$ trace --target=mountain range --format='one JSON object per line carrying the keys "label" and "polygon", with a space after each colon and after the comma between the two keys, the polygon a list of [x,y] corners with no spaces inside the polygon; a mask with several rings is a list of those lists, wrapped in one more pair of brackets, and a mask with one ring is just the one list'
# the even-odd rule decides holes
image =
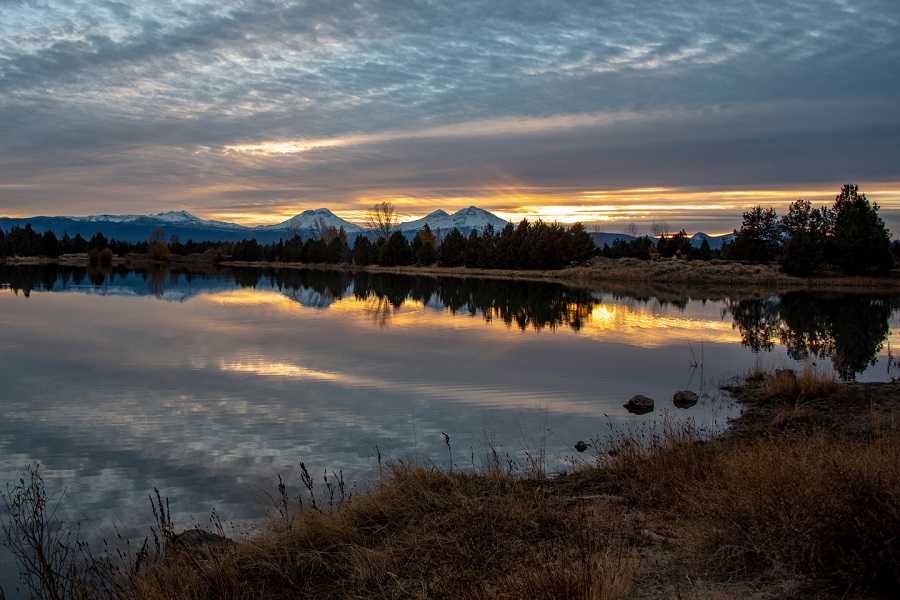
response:
{"label": "mountain range", "polygon": [[[306,238],[317,235],[322,227],[343,227],[351,241],[357,235],[375,236],[371,230],[349,222],[339,217],[326,208],[305,211],[281,223],[270,225],[250,227],[228,222],[202,219],[186,211],[175,211],[146,215],[96,215],[79,217],[67,216],[38,216],[27,218],[0,217],[0,229],[7,230],[16,226],[22,227],[30,223],[33,229],[40,233],[51,230],[61,237],[64,232],[72,236],[79,234],[88,239],[100,230],[106,237],[134,243],[146,240],[152,228],[162,227],[168,236],[176,235],[183,241],[190,239],[197,241],[237,241],[254,238],[261,243],[266,244],[297,235]],[[422,218],[398,224],[400,230],[410,239],[427,223],[433,230],[449,231],[455,228],[468,235],[473,229],[481,231],[489,224],[499,230],[506,225],[506,221],[481,208],[471,206],[451,214],[439,209]]]}
{"label": "mountain range", "polygon": [[[342,219],[326,208],[305,211],[281,223],[270,225],[250,227],[228,222],[202,219],[186,211],[173,211],[147,215],[97,215],[77,217],[71,216],[38,216],[27,218],[0,217],[0,228],[6,231],[15,226],[23,227],[30,223],[33,229],[40,233],[51,230],[61,237],[64,232],[72,236],[79,234],[88,239],[100,230],[106,237],[133,243],[147,240],[150,230],[161,226],[168,236],[176,235],[183,241],[237,241],[254,238],[263,245],[297,235],[306,238],[318,235],[322,227],[343,227],[351,241],[358,235],[374,236],[373,231]],[[439,209],[422,218],[400,223],[397,227],[409,240],[427,223],[433,231],[449,232],[456,228],[466,236],[473,230],[481,231],[491,224],[497,232],[506,225],[506,221],[481,208],[471,206],[451,214]],[[727,236],[713,237],[701,232],[691,238],[691,244],[698,248],[705,236],[713,249],[719,249]],[[592,233],[595,243],[601,248],[605,242],[611,245],[615,239],[633,239],[625,234]]]}

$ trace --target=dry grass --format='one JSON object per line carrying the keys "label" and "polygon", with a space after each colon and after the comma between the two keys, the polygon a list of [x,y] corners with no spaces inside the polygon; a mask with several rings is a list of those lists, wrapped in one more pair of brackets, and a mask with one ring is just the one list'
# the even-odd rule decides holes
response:
{"label": "dry grass", "polygon": [[832,397],[840,392],[841,386],[833,374],[818,370],[813,366],[808,364],[799,372],[789,369],[778,369],[773,374],[765,376],[762,380],[762,391],[765,396],[772,399],[785,401],[796,405],[806,400]]}
{"label": "dry grass", "polygon": [[635,574],[635,563],[623,541],[631,535],[618,534],[586,504],[555,494],[549,486],[500,474],[446,473],[415,466],[394,466],[386,482],[367,495],[326,512],[295,507],[286,518],[272,521],[257,539],[204,554],[164,560],[132,581],[129,596],[140,598],[301,598],[587,598],[610,599],[626,598]]}
{"label": "dry grass", "polygon": [[862,590],[876,598],[900,587],[900,436],[891,430],[868,442],[819,432],[807,435],[774,434],[743,441],[732,439],[705,440],[688,426],[648,436],[621,436],[603,448],[607,453],[599,465],[556,480],[521,480],[502,473],[446,473],[415,466],[394,467],[387,481],[375,491],[327,513],[306,509],[271,523],[265,534],[214,559],[206,555],[163,563],[133,581],[132,596],[142,598],[258,597],[489,598],[583,598],[611,600],[636,597],[814,597]]}
{"label": "dry grass", "polygon": [[862,590],[887,593],[900,585],[900,438],[895,431],[867,440],[817,431],[804,435],[773,433],[740,443],[729,438],[702,442],[685,429],[660,436],[642,447],[624,436],[613,444],[613,455],[602,470],[610,482],[632,504],[676,523],[702,570],[724,579],[740,577],[774,586],[789,581],[803,581],[806,588],[835,591]]}

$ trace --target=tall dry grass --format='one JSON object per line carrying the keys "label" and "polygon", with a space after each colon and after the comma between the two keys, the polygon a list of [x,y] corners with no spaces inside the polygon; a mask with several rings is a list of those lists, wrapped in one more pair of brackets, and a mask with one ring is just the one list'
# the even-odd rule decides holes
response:
{"label": "tall dry grass", "polygon": [[270,522],[260,536],[249,542],[199,553],[171,555],[130,581],[130,598],[353,598],[592,598],[610,600],[627,597],[635,575],[634,560],[623,540],[580,501],[555,495],[550,487],[534,481],[518,479],[501,473],[447,473],[418,466],[396,465],[390,468],[387,481],[370,493],[328,510],[303,509],[290,511]]}
{"label": "tall dry grass", "polygon": [[799,372],[791,369],[777,369],[774,373],[765,375],[762,379],[762,391],[764,396],[771,399],[797,403],[813,399],[823,399],[833,397],[841,391],[841,385],[837,380],[834,374],[822,371],[809,364],[805,364]]}
{"label": "tall dry grass", "polygon": [[730,440],[700,441],[687,430],[672,431],[642,447],[624,436],[614,443],[613,455],[604,468],[605,475],[632,504],[666,515],[696,541],[697,559],[720,576],[760,577],[769,582],[791,577],[819,583],[835,591],[862,589],[884,591],[900,588],[900,437],[887,434],[870,443],[818,431],[810,435],[772,435],[737,444]]}

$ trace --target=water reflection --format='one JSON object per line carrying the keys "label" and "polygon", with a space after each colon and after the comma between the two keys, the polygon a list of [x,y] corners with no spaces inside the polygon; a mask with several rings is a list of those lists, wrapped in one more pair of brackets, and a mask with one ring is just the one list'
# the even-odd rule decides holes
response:
{"label": "water reflection", "polygon": [[[735,409],[718,396],[721,380],[748,370],[762,350],[783,361],[828,355],[840,372],[875,379],[881,375],[868,368],[896,320],[896,297],[828,294],[792,295],[764,300],[706,300],[693,294],[627,294],[622,286],[608,292],[574,289],[559,284],[307,271],[244,270],[192,273],[187,271],[66,268],[52,267],[0,267],[0,484],[19,476],[25,463],[38,460],[88,515],[103,509],[122,515],[146,505],[147,493],[157,486],[172,498],[175,514],[202,516],[214,507],[230,518],[247,516],[247,490],[266,489],[280,472],[289,481],[301,459],[317,473],[338,466],[350,477],[369,474],[376,448],[390,457],[413,457],[445,466],[448,458],[441,432],[448,432],[462,455],[477,456],[487,442],[514,458],[545,443],[550,469],[576,461],[574,443],[619,427],[661,422],[673,414],[720,428]],[[637,393],[656,399],[655,411],[641,417],[627,413],[621,405]],[[674,391],[697,392],[699,403],[681,411],[673,402]]]}
{"label": "water reflection", "polygon": [[875,363],[890,332],[889,319],[900,306],[900,297],[882,294],[870,295],[847,293],[825,293],[789,292],[780,297],[728,301],[726,311],[732,315],[735,325],[740,331],[743,344],[755,351],[771,351],[777,342],[785,346],[789,357],[799,361],[814,357],[820,359],[829,358],[841,379],[851,381]]}
{"label": "water reflection", "polygon": [[[218,294],[218,302],[244,304],[270,300],[261,294],[223,294],[237,290],[276,291],[290,303],[309,308],[363,313],[370,324],[381,329],[410,322],[411,316],[403,309],[422,308],[458,315],[480,316],[487,324],[496,321],[520,330],[554,331],[561,327],[605,338],[626,336],[632,343],[651,347],[675,336],[693,335],[726,343],[730,338],[727,322],[690,314],[689,304],[698,301],[687,292],[656,297],[643,291],[628,296],[618,285],[605,302],[602,294],[555,283],[321,271],[282,270],[247,268],[207,272],[161,268],[133,271],[123,267],[77,267],[39,266],[0,267],[0,285],[27,298],[35,290],[80,292],[103,295],[148,296],[180,303],[202,294]],[[770,351],[780,344],[792,360],[830,359],[837,374],[844,380],[853,380],[876,362],[890,333],[890,319],[900,306],[900,295],[821,292],[793,292],[766,298],[726,298],[723,303],[722,316],[730,315],[743,345],[755,352]]]}
{"label": "water reflection", "polygon": [[452,314],[463,313],[482,316],[485,321],[499,320],[508,325],[524,330],[556,329],[562,326],[580,330],[598,301],[590,292],[547,282],[509,281],[474,278],[458,278],[317,271],[234,269],[235,279],[240,285],[253,288],[273,287],[305,306],[324,308],[350,295],[368,308],[373,323],[380,327],[389,326],[396,310],[410,303],[446,309]]}

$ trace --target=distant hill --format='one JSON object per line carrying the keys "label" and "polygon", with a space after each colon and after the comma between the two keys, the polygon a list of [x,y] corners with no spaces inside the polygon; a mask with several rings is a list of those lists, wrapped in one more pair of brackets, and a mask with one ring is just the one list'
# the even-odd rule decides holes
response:
{"label": "distant hill", "polygon": [[[719,236],[711,236],[703,232],[699,232],[690,237],[690,243],[692,247],[698,248],[701,246],[703,239],[707,240],[711,250],[720,250],[725,242],[730,242],[733,238],[735,234],[727,234]],[[637,238],[623,233],[614,233],[592,232],[590,234],[596,245],[601,249],[605,243],[611,247],[616,240],[630,241]]]}
{"label": "distant hill", "polygon": [[611,247],[615,241],[619,240],[628,241],[635,239],[634,237],[623,233],[590,232],[590,235],[597,247],[602,249],[605,243]]}
{"label": "distant hill", "polygon": [[[133,243],[147,240],[149,232],[158,226],[164,228],[167,236],[177,235],[183,241],[190,239],[197,241],[239,241],[252,236],[252,229],[237,224],[201,219],[184,211],[178,211],[148,215],[98,215],[82,217],[58,216],[40,216],[25,218],[0,217],[0,228],[7,230],[15,226],[24,227],[29,222],[35,231],[42,233],[50,229],[60,237],[66,232],[73,238],[77,233],[88,239],[100,230],[106,237]],[[280,236],[276,233],[266,238],[265,242],[277,241]]]}
{"label": "distant hill", "polygon": [[703,232],[699,232],[690,237],[690,243],[692,247],[699,248],[702,244],[703,239],[706,239],[709,245],[711,250],[720,250],[724,244],[732,241],[734,237],[734,234],[727,234],[719,236],[711,236]]}

